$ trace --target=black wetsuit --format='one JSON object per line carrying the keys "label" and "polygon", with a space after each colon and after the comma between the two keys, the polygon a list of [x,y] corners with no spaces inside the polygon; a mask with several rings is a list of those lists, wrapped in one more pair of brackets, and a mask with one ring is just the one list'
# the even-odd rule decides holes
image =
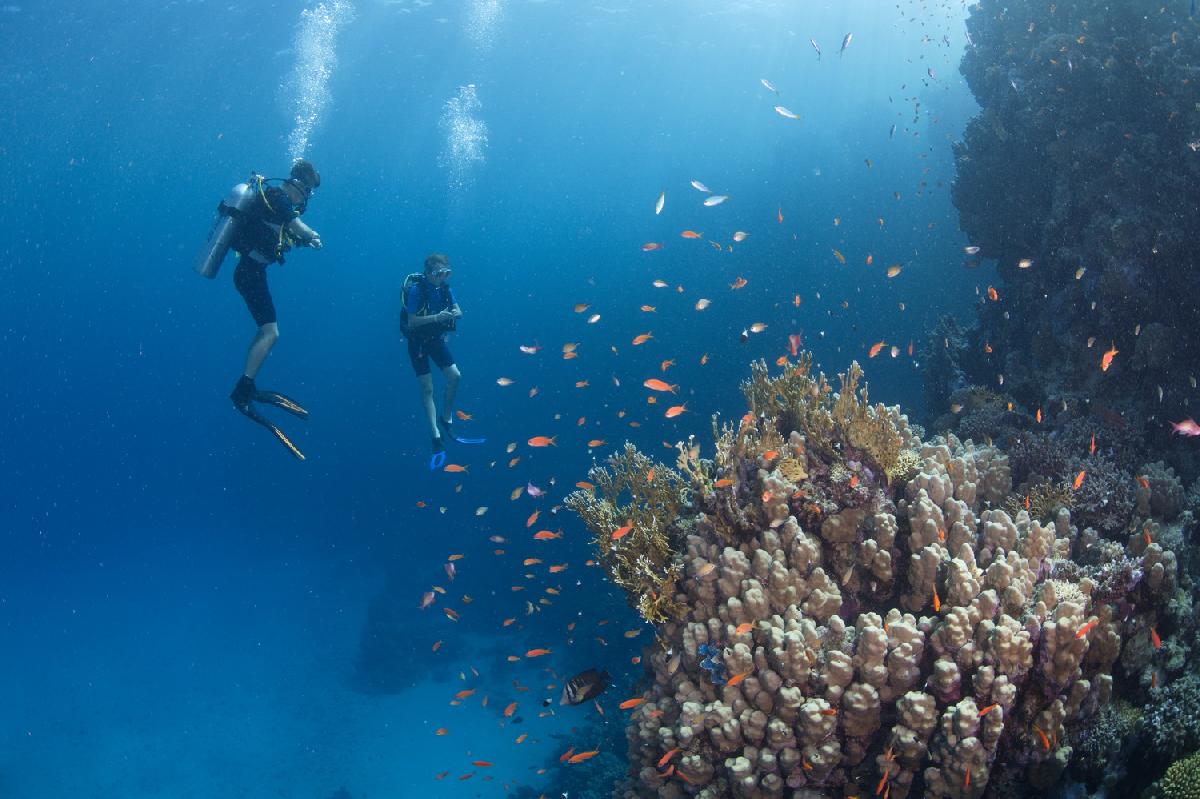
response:
{"label": "black wetsuit", "polygon": [[[446,328],[436,322],[411,329],[407,334],[409,354],[416,376],[430,375],[430,358],[442,370],[456,363],[445,341]],[[404,301],[408,316],[433,315],[453,307],[456,303],[449,285],[444,283],[440,289],[436,289],[423,278],[410,285]]]}
{"label": "black wetsuit", "polygon": [[277,187],[265,187],[251,208],[244,212],[234,247],[240,256],[234,275],[234,284],[258,326],[276,322],[277,316],[266,278],[266,267],[272,263],[284,261],[284,254],[290,247],[291,240],[287,232],[287,225],[303,212],[303,207],[297,209],[283,190]]}

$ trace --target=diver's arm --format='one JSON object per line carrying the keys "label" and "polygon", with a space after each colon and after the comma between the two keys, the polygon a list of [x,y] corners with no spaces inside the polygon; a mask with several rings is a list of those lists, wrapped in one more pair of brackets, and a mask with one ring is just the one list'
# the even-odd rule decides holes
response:
{"label": "diver's arm", "polygon": [[454,303],[448,310],[456,320],[457,319],[462,317],[462,313],[461,309],[457,303]]}
{"label": "diver's arm", "polygon": [[451,311],[445,310],[435,314],[422,316],[409,314],[409,327],[420,327],[431,324],[445,323],[449,318],[453,318]]}
{"label": "diver's arm", "polygon": [[320,235],[314,230],[301,221],[300,217],[296,217],[288,223],[289,232],[304,245],[317,249],[321,249],[322,245]]}

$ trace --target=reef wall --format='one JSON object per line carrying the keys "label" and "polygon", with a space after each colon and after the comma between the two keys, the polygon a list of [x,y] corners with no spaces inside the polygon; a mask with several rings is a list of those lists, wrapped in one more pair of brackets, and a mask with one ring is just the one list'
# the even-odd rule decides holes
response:
{"label": "reef wall", "polygon": [[[952,191],[963,231],[980,251],[965,259],[968,268],[993,259],[1000,275],[995,298],[981,297],[977,325],[963,331],[952,324],[931,336],[926,351],[928,396],[942,412],[951,393],[973,384],[1003,392],[1030,413],[1091,404],[1105,413],[1118,412],[1136,428],[1146,424],[1154,447],[1168,447],[1168,422],[1195,414],[1189,403],[1200,374],[1200,304],[1195,297],[1195,255],[1200,249],[1200,55],[1200,28],[1188,0],[1166,3],[983,0],[969,9],[969,41],[960,68],[981,109],[955,147],[956,175]],[[1194,478],[1199,467],[1191,448],[1180,448],[1171,456]],[[1103,354],[1116,349],[1110,368],[1102,369]]]}
{"label": "reef wall", "polygon": [[1034,796],[1069,778],[1072,764],[1089,780],[1115,786],[1129,779],[1114,756],[1143,718],[1142,708],[1186,669],[1192,636],[1190,580],[1175,557],[1192,522],[1191,510],[1173,507],[1173,522],[1155,518],[1151,499],[1133,505],[1138,525],[1107,534],[1076,522],[1069,498],[1088,486],[1086,474],[1035,500],[1013,494],[1010,458],[999,449],[949,437],[925,441],[898,409],[870,404],[854,363],[834,389],[805,354],[775,377],[759,362],[743,387],[751,409],[736,425],[717,430],[715,457],[703,460],[695,440],[681,444],[675,468],[649,460],[630,445],[588,474],[596,489],[572,493],[567,502],[594,534],[600,561],[657,633],[645,655],[644,701],[632,710],[627,729],[632,774],[617,796],[777,797]]}

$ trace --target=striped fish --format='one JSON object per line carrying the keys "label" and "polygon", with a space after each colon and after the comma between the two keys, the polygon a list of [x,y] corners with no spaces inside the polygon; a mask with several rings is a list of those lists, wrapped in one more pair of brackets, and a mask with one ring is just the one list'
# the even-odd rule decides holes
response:
{"label": "striped fish", "polygon": [[594,669],[590,669],[575,676],[564,685],[559,705],[577,705],[594,698],[604,691],[608,687],[609,675],[606,671],[598,671]]}

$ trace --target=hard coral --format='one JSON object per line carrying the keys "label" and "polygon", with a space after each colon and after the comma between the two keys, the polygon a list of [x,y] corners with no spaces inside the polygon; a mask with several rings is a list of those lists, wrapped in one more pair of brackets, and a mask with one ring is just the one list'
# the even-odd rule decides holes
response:
{"label": "hard coral", "polygon": [[[902,486],[883,482],[877,458],[844,431],[869,405],[851,389],[855,408],[840,408],[821,377],[810,377],[806,355],[798,373],[771,378],[758,366],[747,392],[754,411],[720,433],[712,468],[689,467],[694,505],[676,507],[689,518],[665,522],[674,551],[655,573],[671,569],[678,611],[657,625],[658,649],[644,660],[654,677],[628,729],[636,781],[627,796],[700,796],[869,795],[948,797],[980,796],[994,784],[1045,790],[1064,773],[1073,751],[1066,741],[1114,696],[1114,669],[1129,639],[1145,647],[1145,620],[1161,616],[1175,589],[1175,557],[1157,543],[1096,541],[1130,561],[1106,583],[1099,568],[1070,560],[1081,535],[1069,510],[1060,507],[1048,520],[1000,510],[1012,487],[1004,453],[949,437],[924,444],[895,411],[874,408],[876,426],[891,425],[898,447],[919,453],[920,466]],[[573,495],[572,505],[589,513],[593,530],[608,531],[625,510],[596,510],[589,495]],[[656,766],[662,755],[678,747],[674,773],[665,776]],[[720,661],[729,679],[716,685],[705,665]],[[782,468],[787,459],[803,460],[805,477]],[[624,453],[635,472],[649,464]],[[854,386],[853,368],[842,388]]]}
{"label": "hard coral", "polygon": [[1175,762],[1168,768],[1161,783],[1164,799],[1200,799],[1200,751],[1186,758]]}
{"label": "hard coral", "polygon": [[[674,597],[674,586],[680,568],[674,561],[670,533],[687,500],[686,483],[678,473],[666,466],[652,461],[627,442],[623,450],[608,457],[607,467],[593,467],[587,474],[596,489],[575,491],[564,500],[567,507],[579,514],[593,534],[599,558],[614,583],[625,589],[631,602],[648,622],[660,622],[680,612]],[[614,537],[619,529],[628,526],[630,530]]]}

